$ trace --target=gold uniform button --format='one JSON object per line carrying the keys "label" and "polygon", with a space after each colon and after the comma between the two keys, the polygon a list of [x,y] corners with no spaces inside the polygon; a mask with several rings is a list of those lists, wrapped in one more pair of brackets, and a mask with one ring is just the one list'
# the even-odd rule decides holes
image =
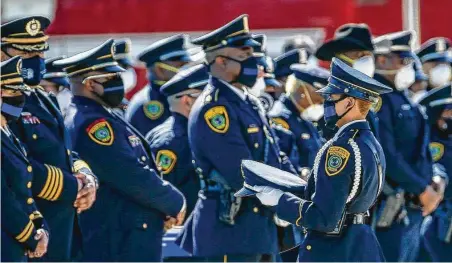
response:
{"label": "gold uniform button", "polygon": [[254,207],[253,210],[254,213],[258,213],[259,211],[258,207]]}
{"label": "gold uniform button", "polygon": [[144,228],[142,229],[147,229],[148,225],[145,223],[143,223],[142,227]]}
{"label": "gold uniform button", "polygon": [[255,148],[258,148],[259,146],[258,142],[257,144],[256,142],[254,145]]}
{"label": "gold uniform button", "polygon": [[35,201],[31,198],[28,198],[27,200],[27,204],[29,204],[29,205],[33,203]]}
{"label": "gold uniform button", "polygon": [[29,217],[30,220],[34,220],[35,218],[34,214],[30,214]]}
{"label": "gold uniform button", "polygon": [[67,150],[68,157],[69,156],[71,155],[71,151],[69,150]]}
{"label": "gold uniform button", "polygon": [[307,250],[311,250],[312,249],[311,245],[307,245],[306,248]]}
{"label": "gold uniform button", "polygon": [[32,183],[30,180],[27,184],[27,188],[31,188],[32,184]]}
{"label": "gold uniform button", "polygon": [[35,141],[38,137],[36,134],[33,134],[32,137]]}
{"label": "gold uniform button", "polygon": [[146,157],[144,156],[142,156],[141,159],[142,161],[146,161]]}
{"label": "gold uniform button", "polygon": [[28,166],[27,169],[27,171],[31,173],[32,171],[32,166]]}

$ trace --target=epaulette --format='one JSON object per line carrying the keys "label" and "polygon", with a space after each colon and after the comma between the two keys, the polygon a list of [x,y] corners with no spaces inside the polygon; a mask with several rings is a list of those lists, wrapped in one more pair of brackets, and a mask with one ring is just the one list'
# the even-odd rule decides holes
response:
{"label": "epaulette", "polygon": [[205,105],[212,102],[217,102],[219,97],[219,93],[220,89],[213,87],[215,86],[209,85],[204,89],[204,91],[206,94],[204,98],[203,104]]}

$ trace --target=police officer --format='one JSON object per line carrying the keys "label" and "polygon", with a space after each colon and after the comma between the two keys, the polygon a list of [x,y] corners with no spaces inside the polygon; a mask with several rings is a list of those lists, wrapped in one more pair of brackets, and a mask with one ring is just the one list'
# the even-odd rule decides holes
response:
{"label": "police officer", "polygon": [[[419,238],[420,228],[423,217],[434,211],[442,198],[442,194],[436,191],[431,180],[434,176],[432,159],[428,148],[429,140],[429,129],[426,117],[417,105],[411,103],[408,97],[408,89],[413,83],[415,79],[415,72],[413,68],[413,58],[410,45],[412,34],[409,30],[384,35],[374,39],[376,60],[376,73],[374,78],[384,84],[394,88],[394,92],[381,96],[376,108],[379,120],[380,141],[385,153],[388,166],[385,186],[375,218],[376,233],[388,261],[412,261],[416,258],[419,246]],[[404,209],[404,198],[406,205]]]}
{"label": "police officer", "polygon": [[200,187],[199,179],[192,162],[192,156],[188,140],[188,117],[192,106],[197,98],[201,93],[208,81],[209,76],[205,65],[197,65],[179,72],[168,82],[163,85],[160,92],[167,98],[169,106],[172,116],[168,118],[165,122],[151,130],[146,136],[146,139],[149,143],[154,156],[156,165],[162,176],[164,178],[180,189],[186,198],[187,202],[187,215],[191,214],[198,198],[198,194]]}
{"label": "police officer", "polygon": [[316,156],[312,173],[309,178],[303,198],[271,186],[247,183],[244,188],[250,188],[256,192],[256,196],[263,205],[274,207],[278,217],[300,227],[307,228],[307,234],[299,249],[298,261],[302,262],[323,261],[384,261],[384,257],[377,240],[370,226],[366,224],[368,217],[369,210],[376,200],[382,186],[386,165],[383,150],[373,134],[365,118],[372,104],[380,94],[391,92],[390,88],[354,69],[335,57],[332,62],[331,77],[327,86],[317,92],[324,94],[326,100],[324,104],[327,122],[336,124],[340,128],[333,138],[323,145]]}
{"label": "police officer", "polygon": [[[374,75],[375,65],[373,54],[374,47],[372,41],[371,33],[369,27],[365,24],[357,24],[351,23],[349,24],[345,24],[336,29],[335,34],[333,39],[329,39],[318,48],[315,54],[317,58],[321,60],[330,61],[333,57],[337,57],[349,65],[358,70],[371,77]],[[377,139],[379,138],[378,131],[378,121],[375,114],[372,109],[367,116],[367,120]],[[319,128],[324,138],[329,139],[338,130],[334,127],[326,128],[322,120],[319,124]]]}
{"label": "police officer", "polygon": [[[419,103],[427,108],[426,109],[431,127],[431,136],[430,149],[434,162],[440,164],[442,169],[446,172],[450,180],[452,177],[452,164],[450,161],[452,158],[452,95],[451,86],[449,85],[441,88],[437,88],[427,93]],[[450,253],[452,249],[452,186],[449,182],[446,189],[438,189],[444,192],[444,199],[440,204],[431,217],[426,218],[423,225],[424,231],[422,240],[424,247],[429,254],[431,260],[435,262],[443,262],[452,261],[452,254]],[[438,188],[442,185],[436,185]]]}
{"label": "police officer", "polygon": [[329,72],[321,68],[314,66],[296,64],[291,67],[294,73],[290,75],[286,83],[286,93],[282,95],[275,105],[269,113],[272,122],[285,128],[293,132],[296,138],[296,142],[299,153],[299,166],[303,169],[299,172],[306,177],[309,173],[309,171],[313,164],[315,156],[323,143],[321,138],[312,122],[317,121],[323,117],[323,98],[315,91],[325,86],[328,82]]}
{"label": "police officer", "polygon": [[33,201],[31,188],[33,174],[31,164],[27,157],[27,153],[21,143],[8,127],[8,123],[15,121],[20,115],[25,101],[24,91],[30,91],[29,87],[23,84],[23,80],[21,76],[21,60],[19,56],[16,56],[1,63],[1,144],[2,148],[1,155],[1,227],[2,231],[1,246],[1,259],[6,262],[10,261],[13,262],[26,261],[27,253],[30,258],[41,258],[47,251],[49,234],[47,229],[44,225],[44,219]]}
{"label": "police officer", "polygon": [[77,231],[76,212],[81,212],[91,207],[95,199],[95,177],[85,162],[81,160],[73,153],[68,133],[64,126],[64,120],[58,108],[39,84],[45,71],[44,57],[44,51],[48,50],[47,36],[44,32],[51,22],[47,18],[39,16],[31,16],[6,23],[1,26],[1,38],[2,60],[17,55],[22,57],[22,75],[26,84],[32,87],[32,91],[25,94],[26,102],[18,120],[11,124],[11,129],[25,145],[29,154],[29,159],[32,163],[33,175],[32,191],[40,210],[46,219],[52,236],[49,245],[48,253],[41,259],[47,261],[70,261],[72,250],[78,240],[73,240],[73,232]]}
{"label": "police officer", "polygon": [[430,90],[430,89],[442,87],[449,84],[452,80],[452,71],[449,59],[450,59],[450,51],[451,43],[450,39],[443,37],[435,37],[437,38],[432,38],[423,43],[417,52],[417,56],[420,58],[424,72],[428,75],[428,85],[427,89]]}
{"label": "police officer", "polygon": [[64,56],[59,56],[54,58],[46,59],[45,62],[46,72],[43,76],[41,81],[39,85],[44,88],[47,93],[49,93],[49,97],[60,110],[62,115],[65,116],[66,112],[71,100],[72,95],[69,89],[69,82],[67,78],[66,73],[60,69],[53,66],[53,62],[60,59],[64,58]]}
{"label": "police officer", "polygon": [[168,224],[182,224],[185,211],[185,203],[183,195],[170,184],[159,177],[153,169],[154,166],[149,146],[142,136],[127,122],[110,110],[119,104],[124,96],[124,89],[122,80],[118,73],[123,71],[114,60],[113,40],[111,38],[100,46],[68,58],[54,62],[54,65],[63,68],[67,72],[74,97],[65,120],[66,127],[69,129],[74,147],[83,158],[89,163],[99,178],[99,201],[91,209],[80,216],[84,250],[82,261],[161,261],[163,227],[165,218]]}
{"label": "police officer", "polygon": [[249,94],[247,90],[255,84],[258,74],[257,60],[253,55],[253,47],[258,45],[249,32],[248,15],[242,15],[220,28],[193,40],[194,44],[202,45],[210,68],[211,77],[208,85],[192,107],[188,123],[188,136],[196,167],[201,179],[202,187],[198,201],[192,214],[192,220],[186,223],[183,231],[192,231],[193,247],[183,247],[195,256],[207,257],[206,261],[248,261],[271,260],[277,249],[276,228],[273,222],[271,211],[258,204],[257,199],[242,200],[233,197],[233,193],[242,186],[243,179],[240,173],[240,163],[242,159],[258,160],[273,166],[288,169],[292,168],[286,157],[281,157],[278,145],[275,142],[274,132],[269,125],[263,108],[257,98]]}
{"label": "police officer", "polygon": [[288,76],[294,72],[289,68],[294,64],[306,64],[308,57],[306,50],[302,49],[294,49],[283,54],[279,56],[274,59],[274,74],[276,79],[281,83],[282,87],[275,95],[275,99],[278,99],[283,92]]}
{"label": "police officer", "polygon": [[138,59],[146,64],[148,75],[149,84],[134,96],[131,100],[125,116],[128,121],[142,134],[146,134],[156,126],[164,122],[170,116],[171,116],[166,99],[159,91],[160,87],[174,76],[178,72],[180,68],[189,63],[195,61],[202,59],[202,54],[195,48],[189,48],[189,39],[188,35],[181,34],[160,40],[154,43],[148,47],[138,55]]}

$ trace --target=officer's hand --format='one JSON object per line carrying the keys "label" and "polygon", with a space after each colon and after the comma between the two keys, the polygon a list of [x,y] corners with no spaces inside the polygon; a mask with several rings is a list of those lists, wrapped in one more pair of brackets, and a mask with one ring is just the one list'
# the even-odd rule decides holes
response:
{"label": "officer's hand", "polygon": [[91,177],[93,176],[88,176],[82,173],[77,173],[75,176],[83,182],[83,188],[78,192],[76,201],[75,201],[73,206],[77,208],[77,212],[80,213],[90,208],[93,204],[96,199],[96,191],[94,178]]}
{"label": "officer's hand", "polygon": [[27,253],[29,258],[39,258],[43,256],[47,252],[48,240],[48,235],[44,229],[39,229],[38,228],[37,233],[34,238],[36,239],[34,240],[39,240],[36,248],[34,252],[28,251]]}
{"label": "officer's hand", "polygon": [[418,197],[423,207],[423,216],[426,216],[433,212],[437,207],[442,198],[440,194],[439,194],[434,190],[432,186],[428,185],[422,194]]}
{"label": "officer's hand", "polygon": [[186,208],[185,208],[180,212],[179,213],[176,218],[176,226],[179,226],[183,224],[186,214]]}
{"label": "officer's hand", "polygon": [[164,224],[164,230],[165,232],[170,229],[176,224],[177,220],[177,219],[173,217],[167,216],[165,221]]}
{"label": "officer's hand", "polygon": [[279,200],[284,193],[284,192],[278,189],[272,188],[271,187],[255,186],[254,189],[255,190],[259,192],[255,195],[260,201],[263,205],[268,206],[275,206],[278,204]]}

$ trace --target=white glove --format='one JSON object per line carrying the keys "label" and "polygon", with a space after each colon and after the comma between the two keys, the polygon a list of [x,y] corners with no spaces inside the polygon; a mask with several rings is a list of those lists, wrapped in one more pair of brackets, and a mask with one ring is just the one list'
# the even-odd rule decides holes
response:
{"label": "white glove", "polygon": [[265,186],[255,186],[254,189],[258,192],[256,196],[264,206],[275,206],[278,204],[279,200],[284,193],[283,191],[271,187]]}

